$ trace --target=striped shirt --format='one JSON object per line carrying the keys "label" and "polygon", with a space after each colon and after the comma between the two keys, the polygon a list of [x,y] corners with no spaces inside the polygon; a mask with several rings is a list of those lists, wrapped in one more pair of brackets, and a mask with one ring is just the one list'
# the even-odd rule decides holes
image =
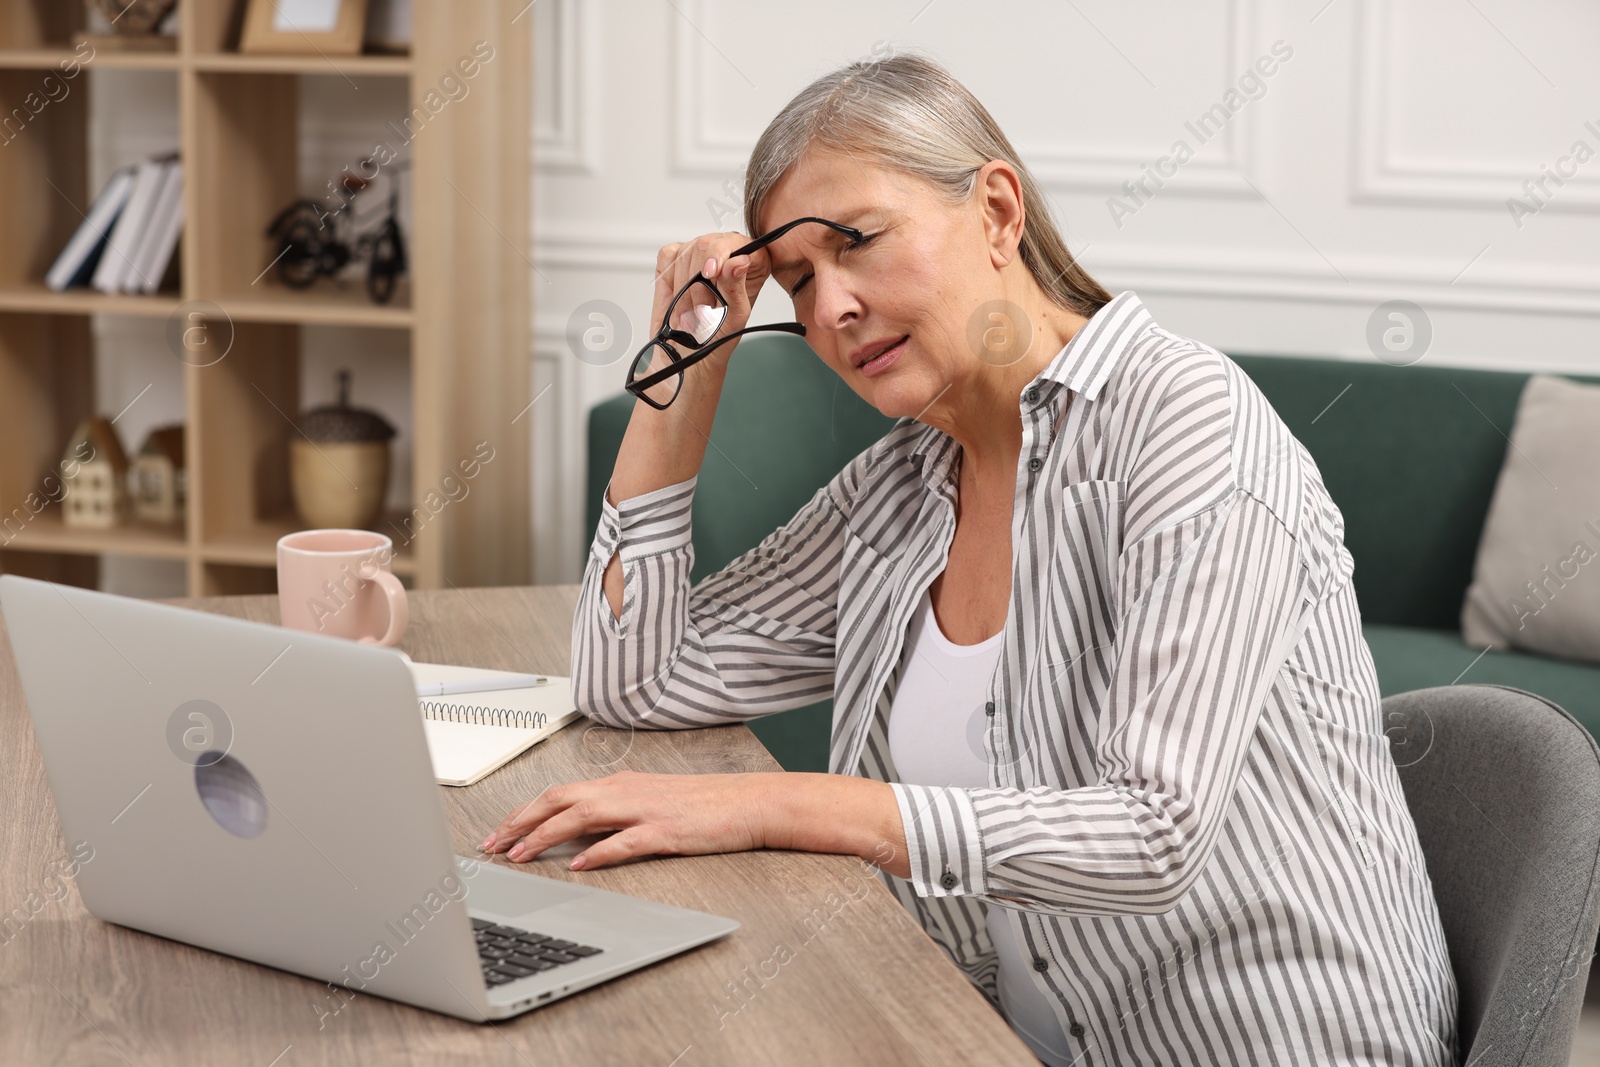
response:
{"label": "striped shirt", "polygon": [[[616,727],[681,728],[737,722],[833,697],[830,771],[892,782],[908,845],[911,877],[880,876],[967,977],[995,1003],[996,953],[985,928],[986,907],[1017,908],[1038,988],[1051,998],[1081,1064],[1457,1064],[1456,989],[1430,880],[1382,723],[1377,677],[1361,628],[1341,519],[1313,461],[1243,371],[1222,353],[1159,328],[1133,292],[1104,305],[1018,397],[1023,439],[1014,492],[1011,606],[980,729],[990,768],[986,789],[900,783],[886,732],[908,626],[922,593],[945,566],[952,537],[959,445],[946,433],[906,417],[847,465],[784,526],[693,589],[690,508],[696,477],[603,507],[574,620],[572,676],[580,710]],[[620,619],[608,607],[600,579],[614,551],[620,554],[625,588]]]}

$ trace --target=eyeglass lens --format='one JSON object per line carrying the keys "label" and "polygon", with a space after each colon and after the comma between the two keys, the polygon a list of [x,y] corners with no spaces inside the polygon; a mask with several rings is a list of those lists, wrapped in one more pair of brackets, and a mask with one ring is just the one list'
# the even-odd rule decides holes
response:
{"label": "eyeglass lens", "polygon": [[[667,367],[677,360],[662,343],[652,342],[636,358],[629,375],[630,383]],[[665,406],[674,400],[681,386],[683,374],[669,375],[665,380],[642,391],[641,395],[658,405]]]}
{"label": "eyeglass lens", "polygon": [[721,295],[709,282],[696,280],[679,298],[669,312],[671,328],[683,331],[693,336],[695,345],[704,345],[714,338],[726,319],[728,307]]}

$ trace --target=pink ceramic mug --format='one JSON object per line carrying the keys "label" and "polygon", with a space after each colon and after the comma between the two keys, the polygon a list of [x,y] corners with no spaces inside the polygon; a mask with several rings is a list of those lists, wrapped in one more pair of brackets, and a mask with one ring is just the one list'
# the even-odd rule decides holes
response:
{"label": "pink ceramic mug", "polygon": [[399,643],[409,623],[405,589],[390,569],[394,553],[391,538],[380,533],[356,529],[316,529],[287,534],[277,541],[277,575],[281,622],[286,627],[389,646]]}

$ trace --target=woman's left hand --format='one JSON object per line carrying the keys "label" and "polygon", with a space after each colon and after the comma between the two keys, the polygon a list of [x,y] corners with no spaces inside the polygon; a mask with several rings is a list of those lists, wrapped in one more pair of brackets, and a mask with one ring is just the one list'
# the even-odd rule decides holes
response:
{"label": "woman's left hand", "polygon": [[508,859],[519,862],[532,859],[545,850],[579,836],[616,831],[587,848],[569,864],[572,869],[591,869],[634,857],[653,854],[691,855],[751,850],[767,846],[766,803],[773,774],[657,774],[623,771],[605,777],[552,786],[507,816],[480,848],[489,853],[509,852]]}

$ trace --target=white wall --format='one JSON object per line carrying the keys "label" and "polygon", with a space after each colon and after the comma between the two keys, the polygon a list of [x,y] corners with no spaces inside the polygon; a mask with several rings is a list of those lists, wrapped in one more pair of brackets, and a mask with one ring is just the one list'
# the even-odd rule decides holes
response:
{"label": "white wall", "polygon": [[[1590,160],[1518,225],[1506,203],[1581,142],[1600,153],[1600,6],[1586,0],[1181,0],[1120,4],[1105,0],[839,2],[543,0],[537,5],[539,82],[535,233],[537,370],[560,403],[543,408],[536,468],[539,580],[575,580],[583,558],[583,417],[589,405],[620,390],[623,364],[595,368],[575,359],[565,340],[568,314],[589,299],[610,299],[628,312],[635,337],[646,332],[655,248],[708,231],[743,227],[736,211],[718,223],[708,205],[737,187],[748,152],[765,124],[804,83],[838,64],[900,46],[920,46],[945,63],[989,108],[1047,190],[1075,251],[1110,290],[1136,289],[1163,325],[1224,349],[1370,358],[1366,323],[1379,303],[1407,298],[1424,308],[1434,331],[1425,362],[1600,374],[1600,159]],[[1278,41],[1293,52],[1205,145],[1187,128]],[[1198,152],[1150,198],[1117,221],[1107,201],[1183,139]],[[769,285],[752,321],[789,318],[786,298]]]}

